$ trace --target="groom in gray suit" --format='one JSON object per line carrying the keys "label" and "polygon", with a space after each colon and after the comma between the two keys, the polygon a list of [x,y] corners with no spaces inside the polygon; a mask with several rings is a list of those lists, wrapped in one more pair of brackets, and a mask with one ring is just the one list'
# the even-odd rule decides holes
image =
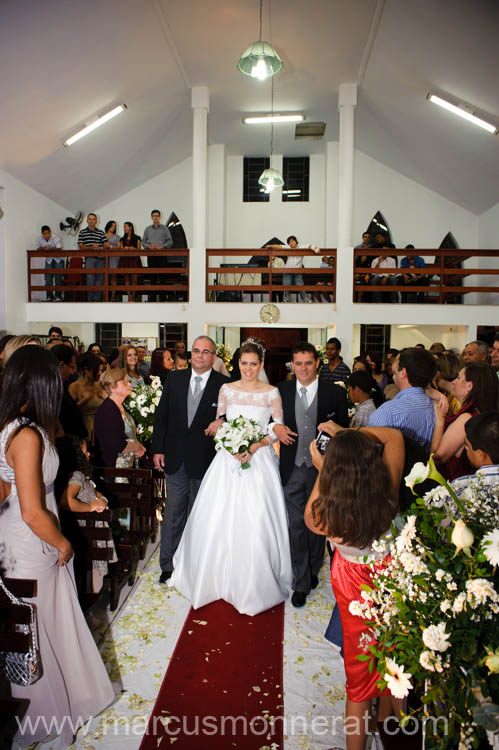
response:
{"label": "groom in gray suit", "polygon": [[291,553],[293,569],[293,593],[291,601],[294,607],[304,606],[308,593],[318,585],[318,574],[323,562],[325,538],[310,531],[304,523],[305,506],[315,483],[317,472],[313,466],[309,450],[310,443],[317,435],[317,425],[331,419],[344,427],[348,427],[348,415],[346,391],[339,386],[317,379],[317,371],[320,361],[315,346],[303,341],[295,346],[292,353],[292,361],[295,378],[278,385],[282,400],[284,425],[272,424],[272,431],[280,441],[280,471],[288,513]]}

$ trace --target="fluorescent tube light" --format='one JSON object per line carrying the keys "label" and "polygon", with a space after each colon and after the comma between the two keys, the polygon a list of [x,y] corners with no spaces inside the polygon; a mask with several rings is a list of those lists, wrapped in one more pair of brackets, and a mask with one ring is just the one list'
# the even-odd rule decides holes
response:
{"label": "fluorescent tube light", "polygon": [[458,105],[452,103],[435,94],[429,93],[426,98],[431,102],[478,126],[490,133],[495,134],[498,132],[497,127],[474,114],[473,111],[462,104]]}
{"label": "fluorescent tube light", "polygon": [[258,124],[286,122],[300,122],[305,120],[305,116],[302,114],[292,114],[284,115],[276,114],[270,115],[255,116],[251,116],[243,118],[243,124]]}
{"label": "fluorescent tube light", "polygon": [[85,136],[113,118],[126,109],[126,104],[120,104],[101,116],[91,123],[64,141],[64,146],[70,146]]}

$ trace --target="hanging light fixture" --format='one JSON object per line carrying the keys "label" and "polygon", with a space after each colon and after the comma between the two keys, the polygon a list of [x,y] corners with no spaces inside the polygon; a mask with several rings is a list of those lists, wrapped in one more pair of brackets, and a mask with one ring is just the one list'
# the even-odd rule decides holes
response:
{"label": "hanging light fixture", "polygon": [[[274,188],[284,186],[284,180],[279,170],[272,168],[273,142],[273,133],[274,123],[272,117],[270,119],[271,132],[269,168],[264,170],[257,181],[264,189],[264,193],[270,193]],[[274,95],[274,80],[272,77],[271,86],[271,115],[273,115]]]}
{"label": "hanging light fixture", "polygon": [[262,40],[262,22],[263,0],[260,0],[260,22],[259,27],[260,31],[258,41],[250,44],[238,61],[237,68],[244,74],[260,80],[264,80],[280,72],[283,64],[280,58],[271,43]]}

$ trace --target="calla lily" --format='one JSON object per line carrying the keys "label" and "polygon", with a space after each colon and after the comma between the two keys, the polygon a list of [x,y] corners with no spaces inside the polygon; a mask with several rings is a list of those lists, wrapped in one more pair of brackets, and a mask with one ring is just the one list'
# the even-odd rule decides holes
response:
{"label": "calla lily", "polygon": [[404,478],[406,486],[410,488],[414,495],[414,485],[420,483],[424,481],[428,478],[429,474],[430,468],[429,464],[426,465],[421,462],[416,462],[413,466],[409,474]]}
{"label": "calla lily", "polygon": [[455,492],[444,477],[437,469],[432,455],[431,454],[429,460],[426,465],[421,462],[417,462],[412,468],[410,472],[405,478],[405,485],[411,488],[412,493],[416,495],[414,489],[414,485],[423,482],[427,479],[431,479],[437,482],[447,490],[455,502],[457,507],[464,517],[465,511],[463,504],[457,496]]}
{"label": "calla lily", "polygon": [[433,454],[431,454],[428,463],[428,478],[436,481],[443,486],[447,487],[447,481],[443,476],[437,469],[433,458]]}
{"label": "calla lily", "polygon": [[461,550],[470,557],[470,548],[473,543],[474,539],[473,533],[462,520],[457,520],[452,531],[451,540],[456,547],[456,556]]}

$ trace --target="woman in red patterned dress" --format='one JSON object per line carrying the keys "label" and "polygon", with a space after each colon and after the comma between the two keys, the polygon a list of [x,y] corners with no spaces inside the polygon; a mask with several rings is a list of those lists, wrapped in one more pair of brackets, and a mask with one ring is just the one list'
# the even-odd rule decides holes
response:
{"label": "woman in red patterned dress", "polygon": [[[343,430],[334,425],[334,438],[329,441],[324,457],[319,452],[314,441],[311,446],[312,459],[319,473],[305,512],[306,525],[316,533],[325,534],[335,550],[331,570],[331,583],[340,614],[343,632],[344,663],[346,675],[346,717],[345,730],[348,750],[364,750],[366,738],[366,719],[372,699],[381,696],[379,721],[400,710],[401,702],[396,702],[387,689],[382,694],[376,684],[381,676],[375,671],[369,672],[368,661],[360,662],[357,657],[364,651],[359,642],[362,636],[370,640],[370,631],[361,618],[350,614],[349,607],[351,602],[362,598],[362,585],[372,585],[374,567],[384,563],[373,547],[373,542],[388,532],[398,508],[397,498],[404,458],[403,439],[399,431],[388,428],[368,428]],[[384,444],[383,459],[377,442]]]}

